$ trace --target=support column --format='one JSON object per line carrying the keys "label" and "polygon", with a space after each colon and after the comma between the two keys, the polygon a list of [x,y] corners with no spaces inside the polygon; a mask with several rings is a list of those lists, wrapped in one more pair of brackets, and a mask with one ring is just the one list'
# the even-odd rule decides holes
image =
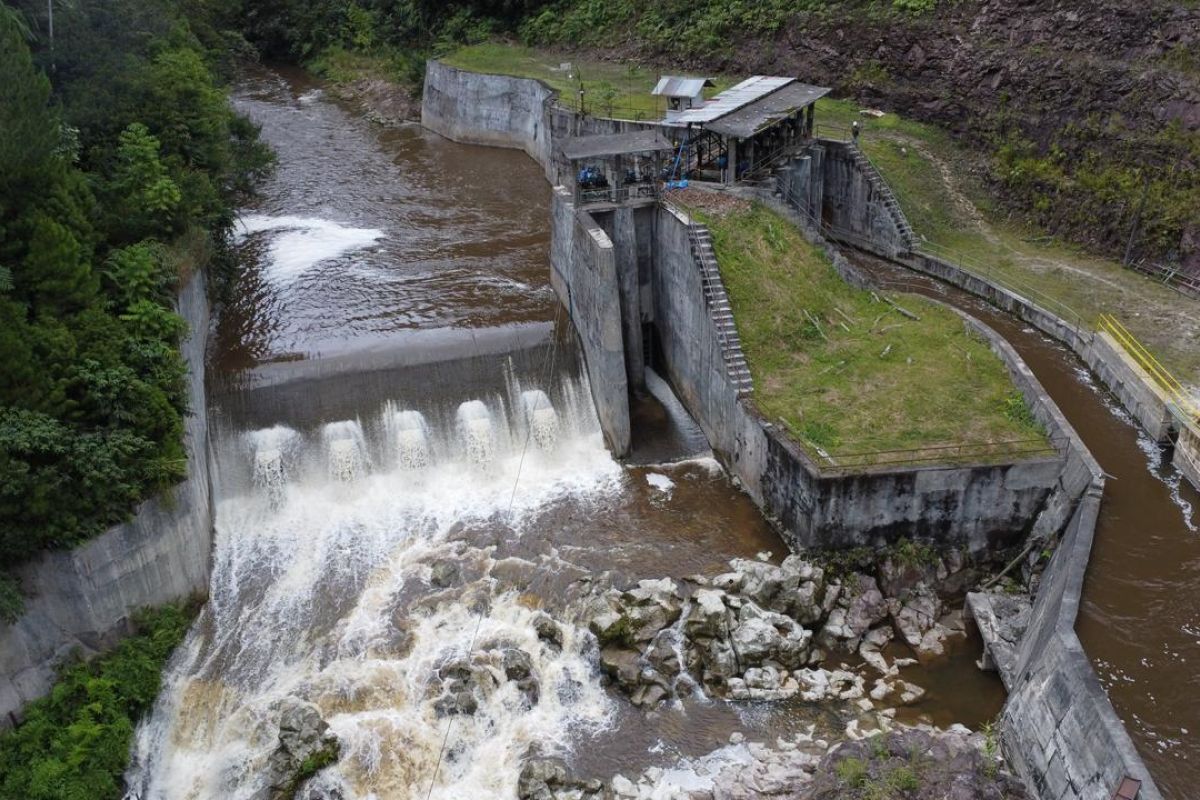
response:
{"label": "support column", "polygon": [[640,389],[644,386],[644,357],[640,302],[638,243],[634,208],[625,206],[614,210],[611,236],[614,248],[620,303],[621,323],[628,385],[631,390]]}
{"label": "support column", "polygon": [[737,140],[733,137],[727,138],[727,157],[728,161],[727,170],[725,181],[726,184],[732,184],[736,182],[738,157],[738,153]]}

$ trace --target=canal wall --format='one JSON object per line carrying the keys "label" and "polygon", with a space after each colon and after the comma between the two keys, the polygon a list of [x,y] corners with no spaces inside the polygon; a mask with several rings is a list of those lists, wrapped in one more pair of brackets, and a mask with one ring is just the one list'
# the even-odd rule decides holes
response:
{"label": "canal wall", "polygon": [[[1103,688],[1074,629],[1103,493],[1104,477],[1100,467],[1059,410],[1050,403],[1058,429],[1066,433],[1065,463],[1059,482],[1033,529],[1036,538],[1062,530],[1062,537],[1041,579],[1027,618],[1019,619],[1009,638],[988,640],[989,659],[998,669],[1008,691],[1000,734],[1006,756],[1041,800],[1108,800],[1124,775],[1142,780],[1140,800],[1161,800],[1160,793]],[[861,185],[870,175],[851,180],[837,174],[818,191],[823,203],[818,214],[808,202],[815,190],[806,184],[820,175],[809,165],[785,169],[779,188],[792,205],[832,237],[969,291],[1069,346],[1152,435],[1161,440],[1169,431],[1168,411],[1122,351],[1107,336],[1090,331],[1077,319],[1066,319],[1018,293],[938,257],[917,250],[901,251],[889,220],[896,213],[879,194],[862,193]],[[989,595],[973,595],[969,604],[987,638],[996,628],[980,617],[994,616]],[[835,212],[839,204],[856,198],[867,205],[852,217]],[[829,164],[830,153],[852,149],[848,143],[822,142],[822,161]],[[875,175],[868,161],[846,158],[832,159]],[[1022,363],[1013,375],[1029,371]],[[832,220],[851,226],[841,229]]]}
{"label": "canal wall", "polygon": [[562,168],[556,157],[556,145],[573,136],[609,134],[656,128],[655,124],[630,120],[619,120],[578,113],[556,103],[557,92],[537,79],[476,73],[455,68],[431,59],[426,65],[421,112],[421,125],[456,142],[520,149],[540,164],[552,186],[562,182],[559,173]]}
{"label": "canal wall", "polygon": [[169,603],[207,591],[212,540],[207,414],[204,372],[209,313],[203,273],[197,272],[179,293],[178,309],[190,328],[181,348],[188,368],[189,412],[184,422],[188,469],[185,479],[166,495],[143,502],[132,519],[71,550],[48,552],[16,571],[23,587],[30,592],[22,616],[13,624],[0,623],[0,728],[19,722],[23,705],[44,695],[53,686],[58,665],[76,650],[86,657],[109,649],[132,631],[132,615],[140,609]]}

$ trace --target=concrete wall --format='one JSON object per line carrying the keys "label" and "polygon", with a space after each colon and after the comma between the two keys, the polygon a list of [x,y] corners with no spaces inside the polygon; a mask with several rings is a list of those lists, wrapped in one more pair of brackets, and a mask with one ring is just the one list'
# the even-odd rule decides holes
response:
{"label": "concrete wall", "polygon": [[0,622],[0,728],[17,722],[23,705],[47,693],[55,678],[57,665],[74,649],[89,655],[112,647],[130,631],[131,614],[142,608],[162,604],[204,592],[208,586],[212,532],[204,372],[208,311],[203,274],[196,274],[180,293],[179,310],[190,326],[182,349],[189,371],[189,414],[185,421],[185,441],[188,457],[188,477],[166,497],[143,502],[133,519],[69,551],[50,552],[21,568],[18,574],[24,588],[35,593],[27,599],[24,615],[10,626]]}
{"label": "concrete wall", "polygon": [[[802,174],[794,179],[793,192],[810,198],[811,208],[807,211],[844,235],[872,243],[885,256],[894,257],[911,250],[908,224],[890,190],[855,145],[823,141],[811,149],[813,163],[806,180]],[[819,189],[811,184],[820,181]]]}
{"label": "concrete wall", "polygon": [[[1086,447],[1052,402],[1048,407],[1033,408],[1041,421],[1050,409],[1057,428],[1067,434],[1066,461],[1058,483],[1035,524],[1031,535],[1044,537],[1062,529],[1062,539],[1041,579],[1026,627],[1013,658],[995,658],[1009,692],[1003,715],[1002,740],[1007,758],[1042,800],[1109,800],[1122,775],[1142,779],[1141,800],[1160,800],[1161,796],[1098,679],[1074,630],[1081,594],[1103,493],[1104,475]],[[860,236],[862,226],[844,235],[835,226],[831,235],[971,292],[1070,346],[1147,428],[1156,436],[1164,435],[1165,408],[1156,408],[1151,391],[1107,337],[1091,333],[1078,319],[1067,320],[1019,294],[943,260],[918,252],[896,255],[894,239],[887,232],[878,239]],[[839,180],[825,186],[826,209],[838,202],[829,194],[854,190],[854,181]],[[1028,370],[1023,365],[1013,373],[1024,384]]]}
{"label": "concrete wall", "polygon": [[548,108],[555,93],[539,81],[462,71],[432,60],[427,63],[422,102],[421,121],[423,126],[457,142],[521,149],[545,168],[551,163],[551,132],[547,124]]}
{"label": "concrete wall", "polygon": [[422,103],[421,121],[423,126],[457,142],[521,149],[541,165],[552,185],[562,182],[561,165],[556,162],[555,148],[563,139],[574,136],[618,133],[657,127],[649,123],[610,119],[578,114],[553,102],[558,94],[547,85],[533,79],[475,73],[448,66],[436,60],[427,61]]}
{"label": "concrete wall", "polygon": [[[1035,459],[1019,463],[911,468],[871,468],[841,475],[824,470],[784,433],[762,418],[749,399],[739,399],[725,371],[720,342],[705,302],[698,268],[688,246],[688,219],[680,212],[665,207],[659,210],[654,259],[654,319],[665,360],[665,370],[680,398],[708,436],[711,445],[767,514],[778,522],[792,548],[879,545],[907,537],[963,547],[978,555],[1018,543],[1033,523],[1046,498],[1058,486],[1064,463],[1062,458]],[[1036,380],[998,335],[974,323],[1015,371],[1017,384],[1052,433],[1061,419]]]}
{"label": "concrete wall", "polygon": [[595,406],[609,448],[619,457],[628,454],[631,442],[627,371],[622,333],[620,290],[614,246],[606,233],[587,213],[575,210],[569,191],[562,187],[556,187],[552,197],[552,240],[551,249],[552,285],[570,315],[579,336]]}
{"label": "concrete wall", "polygon": [[1196,488],[1200,489],[1200,430],[1186,426],[1181,426],[1179,437],[1175,445],[1173,463]]}

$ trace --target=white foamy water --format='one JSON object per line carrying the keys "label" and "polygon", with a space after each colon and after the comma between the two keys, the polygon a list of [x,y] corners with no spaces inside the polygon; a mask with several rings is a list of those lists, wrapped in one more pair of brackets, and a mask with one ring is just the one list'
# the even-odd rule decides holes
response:
{"label": "white foamy water", "polygon": [[[206,800],[252,798],[263,788],[284,704],[301,701],[315,704],[342,744],[342,758],[320,778],[352,799],[426,797],[448,725],[454,720],[432,798],[501,797],[514,794],[521,760],[532,743],[548,753],[562,752],[572,738],[605,728],[614,710],[599,683],[589,635],[560,620],[562,646],[539,639],[533,623],[538,599],[501,586],[490,575],[495,536],[537,536],[525,524],[536,512],[562,500],[586,504],[622,490],[625,474],[606,452],[591,407],[571,398],[587,397],[586,386],[560,390],[559,408],[542,392],[560,427],[552,448],[525,448],[505,407],[521,408],[519,386],[509,402],[470,400],[420,412],[389,405],[361,421],[335,421],[307,433],[279,427],[227,437],[216,444],[221,470],[210,601],[170,666],[152,717],[138,729],[129,786],[140,800]],[[454,674],[469,675],[474,714],[447,713],[447,697],[457,697]],[[522,651],[537,685],[533,695],[505,675],[513,651]],[[453,564],[453,578],[435,578],[434,564]],[[477,467],[482,450],[491,453],[486,471]],[[470,531],[488,531],[475,544]]]}
{"label": "white foamy water", "polygon": [[383,230],[371,228],[356,228],[319,218],[288,215],[276,216],[250,214],[239,218],[235,231],[236,238],[240,243],[253,234],[272,233],[267,257],[265,274],[275,282],[289,282],[321,263],[367,247],[384,237]]}

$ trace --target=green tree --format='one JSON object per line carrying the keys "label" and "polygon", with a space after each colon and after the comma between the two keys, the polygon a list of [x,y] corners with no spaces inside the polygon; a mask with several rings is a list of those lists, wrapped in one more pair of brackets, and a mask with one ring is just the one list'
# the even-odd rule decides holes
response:
{"label": "green tree", "polygon": [[117,241],[136,241],[145,237],[177,231],[181,223],[176,214],[182,198],[180,190],[160,158],[160,143],[141,122],[129,123],[119,136],[111,174],[100,193],[107,218],[106,228]]}

